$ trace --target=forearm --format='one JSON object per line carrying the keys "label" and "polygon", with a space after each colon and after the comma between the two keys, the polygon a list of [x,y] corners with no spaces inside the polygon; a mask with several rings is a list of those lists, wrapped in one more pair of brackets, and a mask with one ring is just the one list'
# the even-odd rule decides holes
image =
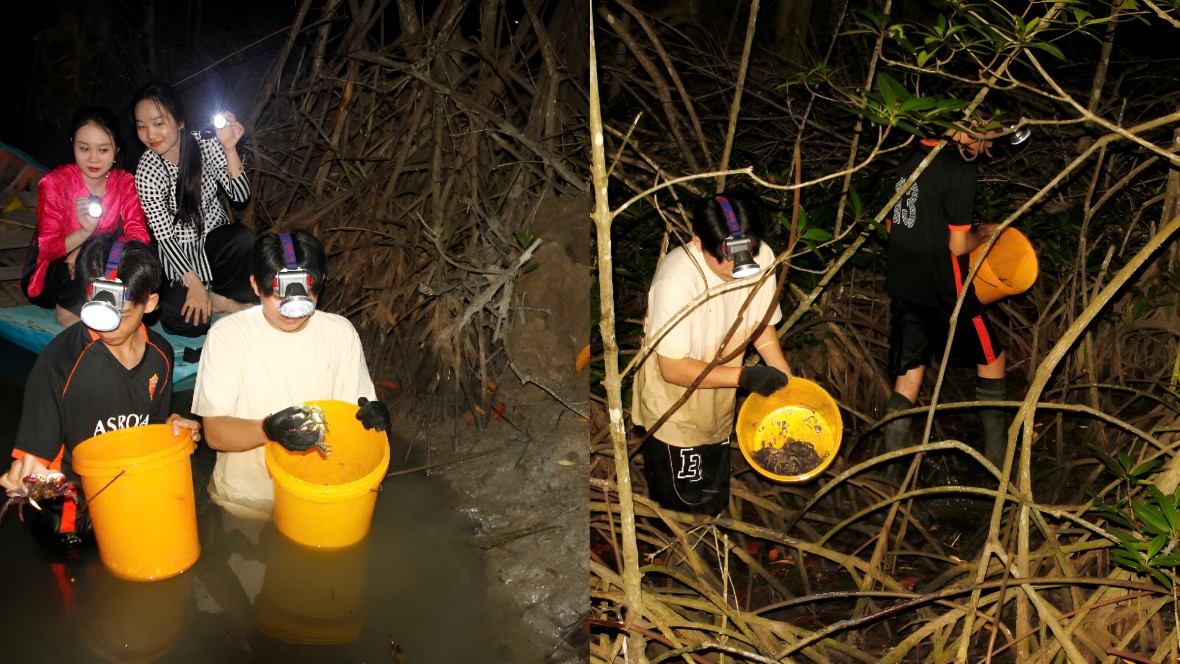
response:
{"label": "forearm", "polygon": [[83,243],[92,235],[93,232],[80,228],[66,235],[64,242],[65,253],[67,254],[78,248]]}
{"label": "forearm", "polygon": [[227,147],[223,146],[223,150],[226,158],[228,175],[232,179],[236,178],[241,175],[243,169],[241,159],[238,153],[236,146]]}
{"label": "forearm", "polygon": [[981,243],[976,234],[970,230],[951,230],[948,247],[952,254],[956,256],[961,256],[969,254]]}
{"label": "forearm", "polygon": [[789,376],[793,375],[782,351],[781,345],[774,327],[768,324],[754,341],[755,349],[766,365],[777,369],[785,373]]}
{"label": "forearm", "polygon": [[[683,387],[692,385],[709,364],[705,362],[691,358],[674,359],[657,355],[661,374],[665,381]],[[738,387],[741,367],[719,366],[714,366],[698,385],[698,388],[715,388]]]}
{"label": "forearm", "polygon": [[212,449],[223,452],[242,452],[261,446],[267,441],[263,432],[261,419],[253,420],[228,416],[204,417],[204,432],[205,440]]}

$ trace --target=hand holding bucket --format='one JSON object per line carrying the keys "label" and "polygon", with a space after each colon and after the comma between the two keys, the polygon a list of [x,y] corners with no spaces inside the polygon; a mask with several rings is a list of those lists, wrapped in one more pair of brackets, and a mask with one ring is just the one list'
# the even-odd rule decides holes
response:
{"label": "hand holding bucket", "polygon": [[[976,295],[982,304],[991,304],[1007,297],[1020,294],[1028,290],[1035,281],[1038,273],[1038,266],[1036,254],[1030,242],[1020,231],[1009,227],[1003,231],[981,264],[973,281]],[[974,265],[983,253],[985,242],[970,253],[970,265]]]}

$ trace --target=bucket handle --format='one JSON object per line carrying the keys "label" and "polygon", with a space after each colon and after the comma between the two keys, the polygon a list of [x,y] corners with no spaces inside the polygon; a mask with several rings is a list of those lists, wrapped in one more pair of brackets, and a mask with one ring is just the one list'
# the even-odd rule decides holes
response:
{"label": "bucket handle", "polygon": [[80,511],[86,511],[91,503],[117,480],[126,473],[126,469],[124,468],[95,494],[87,500],[85,505],[83,505]]}

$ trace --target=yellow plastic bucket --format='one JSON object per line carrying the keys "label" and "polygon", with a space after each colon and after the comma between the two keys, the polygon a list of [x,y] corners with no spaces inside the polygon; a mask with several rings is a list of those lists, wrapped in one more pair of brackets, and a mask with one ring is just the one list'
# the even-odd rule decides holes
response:
{"label": "yellow plastic bucket", "polygon": [[73,450],[72,466],[80,476],[102,562],[117,577],[137,581],[150,581],[177,575],[194,564],[200,555],[190,457],[196,447],[187,429],[174,437],[170,424],[153,424],[115,430],[84,441]]}
{"label": "yellow plastic bucket", "polygon": [[[991,304],[1004,298],[1025,292],[1032,286],[1038,276],[1038,261],[1034,250],[1027,237],[1014,228],[1006,228],[983,261],[973,281],[977,298],[984,304]],[[978,260],[985,245],[981,245],[970,254],[970,265],[974,265]]]}
{"label": "yellow plastic bucket", "polygon": [[331,447],[331,454],[325,458],[314,448],[304,452],[292,452],[271,441],[265,447],[266,466],[274,481],[274,516],[276,526],[281,533],[298,543],[317,548],[338,548],[348,546],[363,539],[369,530],[379,485],[383,480],[390,461],[390,450],[385,433],[365,429],[356,418],[358,405],[340,401],[318,401],[307,404],[319,406],[325,413],[328,430],[326,441]]}
{"label": "yellow plastic bucket", "polygon": [[253,603],[256,624],[263,633],[288,643],[309,644],[336,644],[352,642],[359,638],[366,623],[365,598],[368,563],[367,543],[362,541],[353,546],[340,549],[314,549],[280,538],[267,565],[263,584]]}
{"label": "yellow plastic bucket", "polygon": [[780,482],[795,483],[808,481],[822,473],[835,459],[842,437],[842,418],[837,404],[823,388],[811,381],[797,377],[791,379],[787,386],[767,398],[753,393],[743,403],[737,418],[736,433],[741,452],[753,469],[767,478]]}

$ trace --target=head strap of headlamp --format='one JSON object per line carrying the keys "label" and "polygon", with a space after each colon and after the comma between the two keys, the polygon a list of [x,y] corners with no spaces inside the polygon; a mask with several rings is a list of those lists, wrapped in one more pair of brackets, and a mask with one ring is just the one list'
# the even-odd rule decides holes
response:
{"label": "head strap of headlamp", "polygon": [[121,256],[125,245],[125,240],[119,239],[113,244],[106,263],[105,270],[106,278],[113,281],[117,279],[117,273],[119,264],[121,260]]}
{"label": "head strap of headlamp", "polygon": [[734,211],[728,199],[722,196],[718,196],[714,198],[720,206],[726,219],[727,226],[731,237],[738,238],[742,237],[740,227]]}

